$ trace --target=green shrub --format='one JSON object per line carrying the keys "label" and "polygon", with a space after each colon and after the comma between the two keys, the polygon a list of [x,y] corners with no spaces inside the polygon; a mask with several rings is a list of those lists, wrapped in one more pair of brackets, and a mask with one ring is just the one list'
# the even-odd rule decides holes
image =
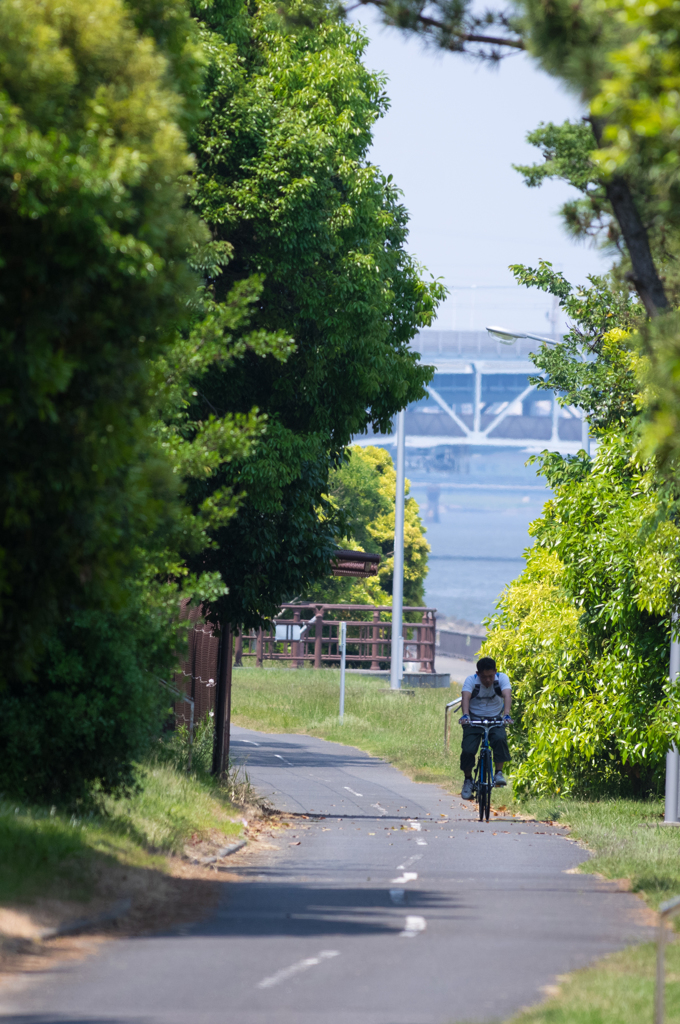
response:
{"label": "green shrub", "polygon": [[158,684],[157,676],[172,665],[172,632],[164,631],[149,613],[138,608],[123,613],[79,612],[48,638],[46,650],[35,677],[9,686],[3,697],[0,719],[0,790],[24,800],[62,803],[86,798],[94,781],[104,793],[129,789],[134,783],[133,763],[147,754],[168,711],[169,697]]}

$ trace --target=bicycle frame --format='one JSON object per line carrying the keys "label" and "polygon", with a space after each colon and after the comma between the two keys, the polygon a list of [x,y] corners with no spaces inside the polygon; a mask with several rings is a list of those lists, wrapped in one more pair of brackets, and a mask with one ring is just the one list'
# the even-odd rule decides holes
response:
{"label": "bicycle frame", "polygon": [[491,791],[494,787],[494,780],[492,753],[489,742],[489,735],[490,729],[503,724],[501,716],[491,719],[470,719],[470,726],[480,726],[485,729],[473,778],[473,791],[477,797],[479,808],[479,820],[489,820],[491,797]]}

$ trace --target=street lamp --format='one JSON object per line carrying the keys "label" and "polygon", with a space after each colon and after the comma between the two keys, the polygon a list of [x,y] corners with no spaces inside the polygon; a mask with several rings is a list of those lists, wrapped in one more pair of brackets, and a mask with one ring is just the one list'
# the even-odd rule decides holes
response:
{"label": "street lamp", "polygon": [[529,333],[523,333],[510,331],[504,328],[495,326],[490,326],[485,329],[504,344],[513,344],[516,340],[523,339],[529,339],[553,345],[560,344],[553,339]]}
{"label": "street lamp", "polygon": [[[524,333],[512,331],[502,327],[494,326],[490,326],[486,328],[488,333],[499,340],[504,344],[509,345],[520,339],[527,339],[536,341],[555,346],[561,343],[554,339],[530,333]],[[587,417],[582,410],[582,429],[581,444],[587,455],[590,456],[590,441]]]}
{"label": "street lamp", "polygon": [[405,412],[402,408],[397,414],[396,486],[395,509],[394,554],[393,581],[392,622],[390,677],[390,690],[400,690],[403,673],[403,644],[402,627],[403,605],[404,553],[404,515],[405,493]]}

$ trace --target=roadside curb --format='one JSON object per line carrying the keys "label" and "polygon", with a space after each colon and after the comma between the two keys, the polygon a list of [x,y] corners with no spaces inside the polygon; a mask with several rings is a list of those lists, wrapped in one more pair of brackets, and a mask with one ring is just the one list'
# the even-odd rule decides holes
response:
{"label": "roadside curb", "polygon": [[220,850],[213,856],[208,858],[192,859],[191,863],[195,865],[207,865],[212,864],[221,859],[234,853],[245,846],[247,844],[247,840],[243,839]]}

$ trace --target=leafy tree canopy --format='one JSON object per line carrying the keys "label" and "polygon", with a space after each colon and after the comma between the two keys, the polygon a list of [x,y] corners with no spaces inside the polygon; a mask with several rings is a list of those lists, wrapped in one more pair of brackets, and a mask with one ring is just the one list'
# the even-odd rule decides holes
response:
{"label": "leafy tree canopy", "polygon": [[[390,455],[383,448],[354,446],[349,449],[348,458],[330,474],[328,493],[332,505],[344,515],[347,533],[340,546],[382,555],[377,576],[359,580],[339,577],[331,578],[313,588],[305,597],[327,603],[342,603],[391,604],[393,580],[396,475]],[[422,606],[424,602],[424,582],[428,570],[427,561],[429,548],[416,499],[407,496],[405,503],[404,538],[404,605]],[[406,480],[406,495],[410,485]]]}
{"label": "leafy tree canopy", "polygon": [[680,708],[677,693],[668,683],[669,609],[677,602],[680,561],[680,532],[673,516],[673,502],[657,490],[652,469],[638,461],[630,433],[611,428],[603,434],[592,465],[584,455],[568,459],[544,453],[541,469],[555,493],[530,531],[535,538],[523,574],[505,589],[483,650],[495,656],[513,681],[518,727],[513,733],[514,776],[519,787],[537,792],[622,793],[642,795],[658,787],[669,742],[680,730]]}
{"label": "leafy tree canopy", "polygon": [[285,362],[250,345],[238,362],[227,367],[214,363],[197,384],[182,430],[187,437],[202,424],[228,413],[266,417],[266,430],[251,453],[234,459],[191,481],[188,493],[194,510],[228,492],[240,493],[238,509],[228,522],[209,526],[210,549],[188,560],[194,571],[219,572],[230,591],[209,605],[215,620],[254,626],[277,611],[280,603],[306,591],[313,582],[327,575],[329,559],[344,525],[326,494],[330,469],[339,466],[351,437],[371,424],[384,431],[398,409],[422,395],[433,368],[422,366],[408,344],[419,327],[428,324],[443,293],[442,285],[424,282],[420,269],[406,251],[407,215],[395,184],[366,160],[373,125],[387,107],[383,79],[362,65],[366,37],[328,11],[302,2],[288,10],[295,26],[283,24],[275,6],[264,2],[255,10],[219,2],[197,10],[209,59],[204,119],[193,137],[198,167],[193,198],[195,209],[210,226],[214,242],[234,254],[207,275],[207,285],[218,309],[241,281],[257,279],[259,292],[251,307],[250,329],[293,340],[294,349]]}
{"label": "leafy tree canopy", "polygon": [[197,283],[186,261],[187,249],[202,247],[208,237],[193,213],[186,210],[186,176],[194,166],[183,134],[197,119],[202,62],[197,32],[181,0],[123,2],[5,0],[0,7],[0,216],[2,223],[0,294],[3,312],[0,333],[3,508],[0,556],[0,678],[20,688],[35,669],[52,628],[59,628],[81,608],[124,605],[128,598],[127,576],[135,569],[140,538],[153,533],[177,487],[149,439],[151,360],[163,350],[187,315]]}

